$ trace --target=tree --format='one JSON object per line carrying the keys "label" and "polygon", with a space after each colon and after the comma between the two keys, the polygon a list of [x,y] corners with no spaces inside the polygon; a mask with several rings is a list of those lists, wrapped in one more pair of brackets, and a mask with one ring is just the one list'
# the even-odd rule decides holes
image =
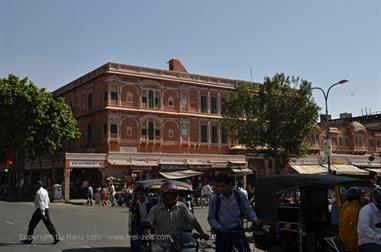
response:
{"label": "tree", "polygon": [[25,155],[30,159],[35,160],[45,155],[53,154],[62,146],[63,142],[73,140],[79,137],[79,132],[77,128],[77,123],[72,114],[70,107],[66,104],[62,98],[54,99],[53,96],[44,89],[40,89],[32,82],[28,78],[20,79],[14,75],[9,75],[8,78],[0,79],[0,149],[7,150],[13,150]]}
{"label": "tree", "polygon": [[304,154],[307,149],[305,141],[312,133],[316,126],[319,108],[312,98],[311,83],[305,80],[287,76],[283,74],[277,74],[271,78],[266,76],[263,85],[257,85],[239,84],[232,93],[229,100],[226,105],[222,122],[223,126],[239,143],[244,144],[250,149],[254,151],[271,153],[275,159],[276,163],[276,172],[279,174],[281,169],[288,160],[291,155],[299,156]]}

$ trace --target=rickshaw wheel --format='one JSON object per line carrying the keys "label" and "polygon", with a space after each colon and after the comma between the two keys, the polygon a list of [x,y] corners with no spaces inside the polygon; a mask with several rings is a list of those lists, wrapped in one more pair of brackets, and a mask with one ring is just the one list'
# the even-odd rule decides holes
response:
{"label": "rickshaw wheel", "polygon": [[276,243],[271,245],[270,245],[269,249],[266,251],[271,252],[282,252],[284,251],[281,244]]}

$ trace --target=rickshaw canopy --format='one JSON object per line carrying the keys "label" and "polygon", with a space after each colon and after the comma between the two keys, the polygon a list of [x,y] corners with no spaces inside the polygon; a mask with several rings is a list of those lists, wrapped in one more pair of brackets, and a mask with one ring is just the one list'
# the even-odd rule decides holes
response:
{"label": "rickshaw canopy", "polygon": [[136,186],[138,186],[140,185],[147,189],[152,190],[159,190],[161,185],[166,182],[170,182],[176,185],[177,190],[182,191],[192,191],[192,185],[188,184],[184,182],[173,180],[171,180],[163,178],[164,179],[154,179],[138,181],[136,182]]}
{"label": "rickshaw canopy", "polygon": [[289,175],[283,175],[267,176],[258,178],[256,183],[255,210],[259,218],[269,221],[276,221],[277,209],[277,196],[283,192],[289,191],[295,189],[309,188],[326,189],[333,189],[336,185],[345,186],[372,186],[369,181],[346,177],[338,176],[322,175],[300,174],[291,174]]}

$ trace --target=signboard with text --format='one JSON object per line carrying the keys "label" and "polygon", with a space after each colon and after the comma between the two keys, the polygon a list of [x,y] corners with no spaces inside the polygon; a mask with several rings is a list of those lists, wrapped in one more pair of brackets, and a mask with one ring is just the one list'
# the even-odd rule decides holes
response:
{"label": "signboard with text", "polygon": [[70,167],[73,168],[79,167],[80,168],[88,167],[89,168],[102,168],[103,166],[103,162],[101,161],[70,161]]}

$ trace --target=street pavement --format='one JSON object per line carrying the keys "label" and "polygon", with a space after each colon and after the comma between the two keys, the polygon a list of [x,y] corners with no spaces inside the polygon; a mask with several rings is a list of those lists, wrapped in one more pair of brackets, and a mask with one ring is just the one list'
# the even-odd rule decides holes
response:
{"label": "street pavement", "polygon": [[[0,201],[0,252],[17,252],[21,251],[32,252],[54,252],[58,251],[67,252],[124,252],[129,251],[130,243],[128,233],[128,209],[125,207],[113,207],[83,206],[60,203],[54,203],[50,205],[50,216],[62,240],[57,245],[52,245],[53,240],[42,221],[39,224],[35,230],[35,239],[33,243],[29,245],[21,244],[19,239],[23,239],[27,231],[30,219],[34,210],[34,206],[32,202],[6,202]],[[195,208],[195,214],[204,230],[205,231],[211,231],[207,221],[207,208]]]}

